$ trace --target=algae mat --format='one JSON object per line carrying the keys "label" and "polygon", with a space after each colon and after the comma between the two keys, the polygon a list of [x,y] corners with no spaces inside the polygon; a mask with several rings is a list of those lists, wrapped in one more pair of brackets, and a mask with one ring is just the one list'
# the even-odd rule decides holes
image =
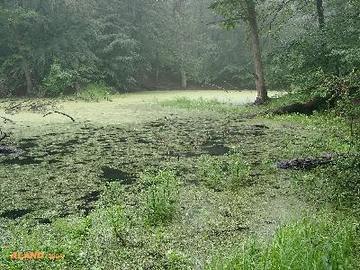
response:
{"label": "algae mat", "polygon": [[[162,107],[149,99],[136,104],[139,115],[145,116],[141,121],[118,120],[113,111],[122,104],[115,99],[111,102],[102,102],[100,111],[97,103],[87,107],[88,112],[84,113],[77,107],[72,113],[78,109],[77,122],[73,122],[64,119],[39,125],[35,130],[32,126],[36,121],[24,123],[19,127],[13,125],[10,129],[14,134],[6,143],[21,149],[22,153],[16,156],[2,156],[0,170],[0,221],[2,234],[1,243],[27,250],[43,247],[39,239],[55,239],[47,248],[54,252],[59,250],[66,255],[64,261],[54,263],[51,269],[88,269],[95,264],[95,269],[167,269],[176,262],[181,269],[202,269],[211,257],[241,243],[253,235],[264,237],[271,235],[279,224],[300,215],[301,211],[306,209],[306,205],[295,197],[289,183],[287,172],[278,172],[273,163],[283,157],[282,148],[285,137],[295,136],[297,130],[292,127],[280,126],[270,121],[253,119],[242,119],[240,114],[203,111],[190,111]],[[173,170],[179,182],[179,201],[175,216],[171,223],[161,227],[148,227],[143,223],[144,191],[147,187],[140,177],[145,172],[156,172],[160,170]],[[251,168],[247,182],[235,190],[211,188],[197,176],[203,158],[224,162],[233,155],[238,155],[248,162]],[[79,240],[73,233],[57,236],[53,229],[63,222],[82,222],[102,209],[114,205],[122,205],[126,221],[124,239],[114,236],[101,221],[91,223],[95,234],[88,233]],[[20,239],[19,231],[28,233],[39,230],[45,232],[38,240]],[[50,269],[48,264],[37,265],[23,263],[16,269]],[[98,116],[101,111],[106,115],[102,122]],[[74,241],[78,244],[65,245],[64,241]],[[61,105],[65,108],[72,105],[66,103]]]}

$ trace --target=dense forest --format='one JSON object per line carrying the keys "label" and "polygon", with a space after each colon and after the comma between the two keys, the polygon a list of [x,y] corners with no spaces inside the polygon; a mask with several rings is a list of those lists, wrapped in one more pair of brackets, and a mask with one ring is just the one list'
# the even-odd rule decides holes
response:
{"label": "dense forest", "polygon": [[188,84],[198,87],[235,89],[253,88],[255,68],[253,64],[254,30],[260,40],[258,45],[266,75],[266,84],[272,89],[304,89],[312,93],[331,78],[353,78],[359,67],[359,1],[285,1],[213,1],[209,0],[193,1],[189,0],[149,1],[134,0],[78,1],[52,0],[10,1],[2,0],[1,4],[0,55],[0,87],[2,95],[39,95],[52,96],[77,91],[91,83],[103,83],[119,91],[127,91],[132,89],[177,88],[187,88]]}
{"label": "dense forest", "polygon": [[0,269],[23,270],[55,269],[64,270],[90,269],[219,270],[360,270],[360,0],[30,0],[0,0]]}

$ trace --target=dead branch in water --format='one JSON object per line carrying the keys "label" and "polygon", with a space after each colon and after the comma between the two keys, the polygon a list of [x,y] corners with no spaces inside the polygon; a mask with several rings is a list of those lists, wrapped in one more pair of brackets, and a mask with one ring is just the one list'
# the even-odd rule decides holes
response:
{"label": "dead branch in water", "polygon": [[4,132],[0,130],[1,135],[0,136],[0,143],[2,141],[7,137],[9,136]]}
{"label": "dead branch in water", "polygon": [[58,111],[51,111],[53,112],[49,112],[42,116],[45,117],[52,114],[59,114],[67,117],[73,121],[74,123],[75,121],[75,119],[71,116],[65,113]]}
{"label": "dead branch in water", "polygon": [[334,162],[335,158],[340,156],[338,153],[338,155],[331,153],[327,153],[321,157],[317,157],[299,158],[288,160],[284,160],[277,163],[277,167],[280,169],[289,169],[302,170],[306,170],[329,164],[333,162]]}
{"label": "dead branch in water", "polygon": [[7,122],[9,122],[13,124],[14,124],[16,123],[12,120],[8,118],[1,116],[0,117],[0,118],[4,120],[5,124]]}

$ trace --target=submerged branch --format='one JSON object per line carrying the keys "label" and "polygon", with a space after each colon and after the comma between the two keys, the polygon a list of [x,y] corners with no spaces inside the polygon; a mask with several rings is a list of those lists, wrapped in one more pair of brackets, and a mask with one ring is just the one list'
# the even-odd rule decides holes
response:
{"label": "submerged branch", "polygon": [[7,133],[6,133],[2,131],[0,131],[1,135],[0,136],[0,143],[2,141],[7,137],[8,137]]}
{"label": "submerged branch", "polygon": [[0,118],[4,120],[5,124],[7,122],[9,122],[13,124],[14,124],[16,123],[12,120],[8,118],[1,116],[0,117]]}
{"label": "submerged branch", "polygon": [[65,113],[58,111],[51,111],[53,112],[49,112],[42,116],[44,117],[48,116],[52,114],[59,114],[67,117],[73,121],[74,123],[75,121],[75,119],[71,116]]}

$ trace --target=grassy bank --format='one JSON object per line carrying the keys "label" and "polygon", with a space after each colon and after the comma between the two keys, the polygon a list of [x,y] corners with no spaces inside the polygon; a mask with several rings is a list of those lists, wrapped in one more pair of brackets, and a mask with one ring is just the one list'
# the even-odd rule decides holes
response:
{"label": "grassy bank", "polygon": [[319,215],[315,217],[305,218],[296,222],[282,226],[276,233],[273,239],[266,242],[255,240],[249,242],[234,250],[232,255],[227,254],[216,258],[210,263],[207,269],[239,269],[243,270],[250,269],[284,269],[302,270],[306,269],[310,270],[335,269],[357,269],[358,265],[357,258],[355,258],[358,242],[356,229],[358,225],[353,220],[343,219],[337,220],[332,217],[328,217]]}

